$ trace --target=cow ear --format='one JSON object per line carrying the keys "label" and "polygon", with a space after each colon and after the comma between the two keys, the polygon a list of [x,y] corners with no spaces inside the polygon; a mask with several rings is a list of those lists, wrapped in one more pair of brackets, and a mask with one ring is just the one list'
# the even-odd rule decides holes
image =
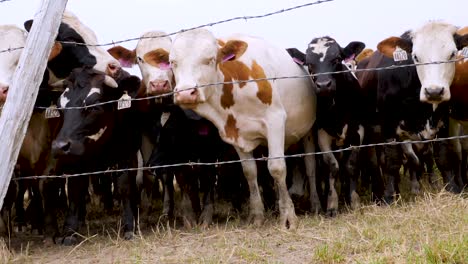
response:
{"label": "cow ear", "polygon": [[372,49],[368,48],[366,49],[365,49],[356,56],[355,61],[358,63],[363,60],[370,57],[375,52]]}
{"label": "cow ear", "polygon": [[108,51],[114,58],[118,60],[123,67],[131,68],[135,63],[136,65],[136,51],[134,50],[129,50],[124,47],[120,46],[116,46],[109,49],[108,50]]}
{"label": "cow ear", "polygon": [[362,42],[356,41],[352,41],[354,42],[350,42],[343,50],[344,59],[345,61],[350,60],[354,60],[354,59],[357,55],[361,53],[361,51],[365,48],[365,44]]}
{"label": "cow ear", "polygon": [[28,20],[24,22],[24,26],[25,30],[29,32],[32,26],[33,22],[33,20]]}
{"label": "cow ear", "polygon": [[382,41],[377,45],[377,49],[383,54],[387,57],[392,58],[393,58],[393,54],[397,47],[398,47],[404,50],[408,53],[412,53],[412,44],[411,40],[403,38],[397,37],[390,37]]}
{"label": "cow ear", "polygon": [[455,34],[454,39],[456,44],[457,50],[460,50],[467,46],[468,46],[468,34],[462,35]]}
{"label": "cow ear", "polygon": [[234,60],[242,56],[247,49],[248,45],[246,42],[239,40],[230,40],[223,46],[219,49],[217,56],[217,62],[224,62]]}
{"label": "cow ear", "polygon": [[288,48],[286,50],[292,58],[297,64],[302,65],[305,63],[305,54],[300,51],[296,48]]}
{"label": "cow ear", "polygon": [[59,55],[62,50],[62,46],[60,42],[55,41],[50,54],[48,60],[49,61],[53,60],[53,59]]}

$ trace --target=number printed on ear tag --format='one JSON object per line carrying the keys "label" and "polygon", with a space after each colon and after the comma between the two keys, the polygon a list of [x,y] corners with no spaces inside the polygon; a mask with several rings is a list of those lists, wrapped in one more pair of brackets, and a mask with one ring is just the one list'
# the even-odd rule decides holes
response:
{"label": "number printed on ear tag", "polygon": [[118,101],[118,110],[126,109],[131,107],[131,98],[126,91]]}
{"label": "number printed on ear tag", "polygon": [[60,111],[58,110],[56,105],[52,104],[52,105],[47,108],[46,107],[45,114],[45,118],[47,119],[56,118],[60,117]]}
{"label": "number printed on ear tag", "polygon": [[395,62],[402,61],[406,61],[408,58],[407,52],[399,47],[397,47],[395,51],[393,53],[393,58]]}

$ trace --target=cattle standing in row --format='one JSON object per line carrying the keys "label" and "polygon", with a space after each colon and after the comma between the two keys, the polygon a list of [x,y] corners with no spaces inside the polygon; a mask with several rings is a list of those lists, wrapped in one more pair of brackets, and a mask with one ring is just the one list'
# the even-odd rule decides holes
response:
{"label": "cattle standing in row", "polygon": [[[310,79],[284,79],[272,81],[267,80],[234,84],[211,85],[198,89],[192,89],[197,86],[232,81],[246,81],[257,78],[304,75],[303,69],[294,63],[285,50],[275,47],[260,39],[241,35],[236,35],[226,39],[218,40],[205,28],[181,33],[175,38],[169,55],[176,82],[174,101],[184,108],[192,109],[197,113],[211,121],[217,128],[222,139],[235,147],[240,159],[253,159],[253,150],[261,144],[268,145],[268,168],[275,181],[278,194],[281,226],[296,227],[296,213],[286,185],[286,165],[283,157],[285,148],[304,138],[306,152],[314,151],[313,138],[309,133],[315,120],[315,96]],[[242,161],[242,167],[250,189],[250,216],[256,225],[264,221],[264,206],[260,196],[257,180],[257,167],[255,161]],[[310,190],[313,210],[320,208],[315,185],[315,157],[307,156],[306,161],[307,172],[311,186]]]}
{"label": "cattle standing in row", "polygon": [[[172,96],[166,96],[160,99],[148,101],[146,119],[147,129],[144,138],[148,138],[151,143],[150,148],[143,148],[145,162],[152,166],[165,165],[177,163],[196,162],[215,162],[220,155],[221,142],[213,125],[190,110],[182,110],[179,106],[173,105]],[[172,217],[174,208],[172,180],[175,173],[178,184],[182,190],[182,215],[185,227],[192,228],[196,223],[199,216],[199,222],[205,227],[211,224],[214,211],[214,187],[216,179],[216,167],[194,166],[158,169],[156,175],[162,175],[164,186],[164,203],[163,214]],[[174,84],[173,74],[168,61],[169,52],[172,41],[164,32],[156,31],[143,34],[134,51],[118,46],[112,48],[108,51],[124,65],[138,64],[143,78],[143,89],[147,96],[164,94],[172,91]],[[198,196],[199,185],[204,194],[203,201],[203,208],[200,208],[200,202]],[[158,129],[150,129],[156,125]],[[152,153],[150,160],[148,155]]]}
{"label": "cattle standing in row", "polygon": [[[305,55],[298,51],[294,52],[301,57],[297,58],[308,68],[310,74],[319,74],[313,77],[317,89],[317,119],[315,125],[320,150],[326,152],[340,147],[355,146],[362,144],[364,133],[364,123],[365,115],[363,98],[360,86],[354,74],[350,72],[339,74],[329,74],[332,72],[348,70],[348,67],[343,63],[354,59],[366,46],[361,42],[351,42],[344,49],[331,37],[314,38],[309,44]],[[338,197],[335,187],[335,181],[341,170],[344,176],[343,186],[347,186],[347,198],[353,209],[359,207],[359,196],[356,191],[359,174],[359,147],[348,152],[342,153],[342,157],[337,158],[334,153],[326,153],[322,155],[329,172],[329,190],[327,202],[327,211],[329,215],[336,215],[338,207]]]}
{"label": "cattle standing in row", "polygon": [[[443,125],[447,126],[446,114],[448,109],[446,102],[450,99],[450,92],[449,88],[455,71],[455,63],[444,63],[442,64],[422,65],[375,72],[366,72],[359,74],[360,82],[364,89],[368,91],[376,91],[377,119],[380,126],[383,139],[387,141],[400,140],[399,129],[411,134],[419,135],[421,139],[425,139],[423,131],[427,131],[429,135],[434,136]],[[460,44],[460,38],[455,34],[456,28],[451,25],[439,22],[429,22],[417,30],[407,32],[400,37],[391,37],[379,43],[378,48],[379,52],[375,52],[368,61],[364,60],[367,68],[391,66],[395,64],[400,65],[444,61],[454,59],[457,53],[457,48]],[[399,172],[402,162],[402,154],[400,146],[388,145],[383,147],[383,153],[384,157],[382,170],[386,180],[384,197],[387,202],[391,202],[398,184]],[[401,54],[402,50],[411,55],[407,60],[395,62],[393,55],[395,51]],[[449,155],[439,155],[438,165],[443,169],[449,167]],[[404,127],[400,127],[403,121]],[[448,178],[444,176],[446,183]]]}

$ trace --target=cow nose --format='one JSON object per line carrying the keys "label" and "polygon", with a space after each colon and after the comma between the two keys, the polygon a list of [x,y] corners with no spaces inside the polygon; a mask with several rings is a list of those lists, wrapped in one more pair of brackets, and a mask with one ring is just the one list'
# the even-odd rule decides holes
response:
{"label": "cow nose", "polygon": [[424,90],[426,97],[429,101],[440,101],[444,92],[444,87],[433,87],[429,88],[424,88]]}
{"label": "cow nose", "polygon": [[52,146],[53,152],[59,154],[66,154],[70,152],[71,146],[71,141],[69,140],[55,140],[54,142],[53,140]]}
{"label": "cow nose", "polygon": [[160,94],[169,92],[168,81],[166,80],[153,80],[155,81],[150,81],[150,91],[147,91],[151,94]]}
{"label": "cow nose", "polygon": [[331,80],[327,80],[325,81],[317,81],[316,84],[319,89],[323,89],[328,88],[330,87],[332,83]]}
{"label": "cow nose", "polygon": [[9,86],[4,85],[0,85],[0,102],[5,102],[5,100],[6,100],[9,87]]}
{"label": "cow nose", "polygon": [[112,77],[117,77],[121,69],[121,66],[119,64],[115,63],[109,63],[106,70],[106,74],[110,75]]}
{"label": "cow nose", "polygon": [[196,103],[199,95],[199,93],[198,89],[194,88],[190,89],[183,90],[185,89],[179,89],[179,92],[176,93],[175,99],[175,103],[178,104],[192,104]]}

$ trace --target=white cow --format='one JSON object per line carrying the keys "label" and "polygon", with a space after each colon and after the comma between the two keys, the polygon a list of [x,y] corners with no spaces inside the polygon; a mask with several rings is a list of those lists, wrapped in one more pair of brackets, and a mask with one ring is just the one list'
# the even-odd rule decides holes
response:
{"label": "white cow", "polygon": [[[221,138],[228,143],[233,145],[241,159],[249,159],[253,157],[252,152],[259,145],[267,145],[269,152],[268,169],[275,181],[278,193],[281,224],[285,227],[296,227],[296,217],[293,204],[286,187],[286,165],[283,157],[285,148],[304,138],[305,152],[314,152],[314,144],[310,132],[315,119],[316,99],[311,78],[283,79],[272,81],[261,81],[235,84],[213,85],[198,89],[188,89],[200,85],[232,81],[285,76],[306,75],[305,71],[293,61],[285,49],[276,47],[259,38],[242,35],[235,35],[225,39],[217,40],[212,33],[205,29],[198,29],[179,34],[173,42],[169,57],[176,83],[174,100],[176,104],[193,110],[210,121],[218,128]],[[250,217],[257,226],[264,221],[264,207],[261,199],[257,182],[257,169],[255,161],[245,161],[241,164],[250,189]],[[315,184],[315,158],[309,155],[306,159],[306,167],[311,187],[312,210],[318,210],[319,204]]]}

